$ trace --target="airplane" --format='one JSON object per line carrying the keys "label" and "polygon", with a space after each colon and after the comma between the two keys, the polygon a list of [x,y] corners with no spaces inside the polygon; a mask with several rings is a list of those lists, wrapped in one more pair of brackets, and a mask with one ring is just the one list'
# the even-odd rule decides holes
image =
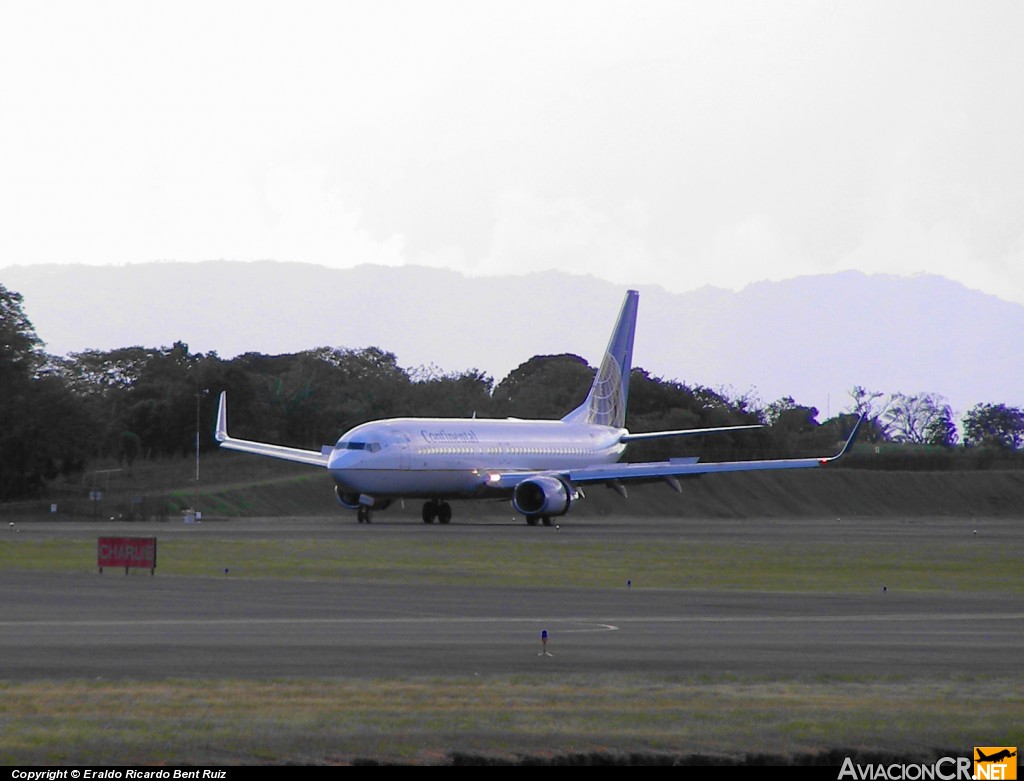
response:
{"label": "airplane", "polygon": [[624,427],[639,294],[631,289],[626,295],[599,370],[583,403],[559,420],[416,418],[385,419],[364,423],[343,434],[334,446],[324,445],[319,452],[233,438],[228,434],[226,392],[221,392],[215,435],[222,448],[302,463],[326,469],[334,481],[337,499],[344,508],[356,511],[358,523],[370,523],[373,511],[385,509],[395,499],[423,499],[422,522],[448,524],[453,516],[449,500],[491,498],[509,500],[530,526],[551,525],[553,519],[564,515],[584,496],[583,487],[605,483],[625,497],[625,482],[664,481],[674,490],[681,493],[680,477],[727,472],[821,467],[845,455],[852,446],[863,419],[857,422],[840,452],[828,457],[702,463],[696,458],[674,458],[664,462],[618,463],[629,443],[647,439],[716,433],[761,427],[745,425],[638,433],[631,433]]}
{"label": "airplane", "polygon": [[1011,751],[1007,749],[1003,749],[990,756],[985,755],[981,750],[976,748],[976,750],[978,757],[976,761],[981,762],[988,762],[999,763],[1006,759],[1016,756],[1017,751]]}

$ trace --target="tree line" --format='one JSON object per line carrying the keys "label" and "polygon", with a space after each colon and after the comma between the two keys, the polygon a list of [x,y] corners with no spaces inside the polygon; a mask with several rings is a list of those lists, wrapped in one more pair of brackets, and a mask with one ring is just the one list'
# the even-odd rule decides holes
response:
{"label": "tree line", "polygon": [[[402,369],[394,354],[375,347],[356,349],[321,347],[283,356],[247,353],[225,361],[214,352],[193,353],[184,342],[158,348],[136,346],[107,350],[87,350],[62,357],[47,354],[23,308],[22,296],[0,285],[0,502],[37,495],[48,480],[81,472],[93,461],[115,459],[129,468],[136,460],[188,456],[211,447],[219,391],[229,392],[232,435],[316,450],[362,422],[390,416],[558,418],[582,402],[596,370],[576,355],[533,356],[499,382],[477,369],[448,373],[435,366]],[[821,422],[818,410],[787,397],[765,404],[755,398],[654,376],[639,367],[632,370],[627,425],[633,432],[761,423],[765,429],[703,438],[664,439],[638,443],[627,451],[630,460],[656,460],[696,454],[709,460],[827,453],[843,437],[857,415],[867,416],[866,442],[928,445],[946,451],[958,448],[958,429],[949,404],[938,394],[883,393],[854,387],[847,411]],[[962,418],[963,446],[1016,452],[1024,447],[1024,410],[1000,404],[977,404]]]}

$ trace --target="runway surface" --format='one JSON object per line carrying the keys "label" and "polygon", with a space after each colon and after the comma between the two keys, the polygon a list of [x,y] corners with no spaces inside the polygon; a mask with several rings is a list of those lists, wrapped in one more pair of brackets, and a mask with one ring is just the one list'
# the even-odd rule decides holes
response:
{"label": "runway surface", "polygon": [[[67,575],[9,572],[0,574],[0,668],[4,680],[95,678],[108,679],[225,678],[260,679],[333,676],[414,676],[513,673],[623,673],[816,676],[876,674],[896,676],[1019,675],[1020,648],[1024,647],[1024,605],[1018,595],[980,594],[901,594],[830,595],[625,589],[552,589],[371,585],[210,577],[161,577],[84,574]],[[548,656],[539,656],[541,630],[549,632]]]}

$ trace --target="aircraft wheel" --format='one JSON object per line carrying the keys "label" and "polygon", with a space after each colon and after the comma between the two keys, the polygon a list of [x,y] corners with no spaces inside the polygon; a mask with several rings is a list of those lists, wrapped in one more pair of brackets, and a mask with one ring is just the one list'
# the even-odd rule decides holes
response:
{"label": "aircraft wheel", "polygon": [[527,524],[531,526],[536,526],[538,523],[538,516],[528,515],[526,519]]}
{"label": "aircraft wheel", "polygon": [[371,512],[369,507],[365,505],[360,505],[357,511],[357,522],[369,524],[371,520],[370,514]]}
{"label": "aircraft wheel", "polygon": [[552,525],[552,521],[550,516],[542,516],[542,521],[544,526],[550,527]]}
{"label": "aircraft wheel", "polygon": [[422,521],[427,524],[432,524],[438,513],[438,511],[436,503],[432,501],[428,501],[424,503],[422,511]]}
{"label": "aircraft wheel", "polygon": [[447,525],[451,520],[452,516],[452,512],[450,504],[446,502],[442,502],[438,508],[438,519],[441,524]]}

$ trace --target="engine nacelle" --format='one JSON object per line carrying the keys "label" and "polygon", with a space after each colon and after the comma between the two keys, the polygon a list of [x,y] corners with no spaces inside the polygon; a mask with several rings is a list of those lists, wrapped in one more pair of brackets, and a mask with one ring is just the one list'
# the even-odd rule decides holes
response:
{"label": "engine nacelle", "polygon": [[337,500],[345,509],[354,510],[358,509],[360,505],[359,500],[359,494],[343,493],[340,486],[335,486],[335,491]]}
{"label": "engine nacelle", "polygon": [[556,477],[542,475],[521,482],[514,488],[512,501],[515,509],[526,516],[558,516],[566,514],[577,494],[570,484]]}
{"label": "engine nacelle", "polygon": [[[335,491],[337,500],[345,509],[354,510],[358,510],[361,504],[359,494],[349,493],[343,493],[340,486],[335,486]],[[391,498],[380,500],[374,500],[368,496],[369,506],[376,510],[383,510],[390,506],[392,502]]]}

